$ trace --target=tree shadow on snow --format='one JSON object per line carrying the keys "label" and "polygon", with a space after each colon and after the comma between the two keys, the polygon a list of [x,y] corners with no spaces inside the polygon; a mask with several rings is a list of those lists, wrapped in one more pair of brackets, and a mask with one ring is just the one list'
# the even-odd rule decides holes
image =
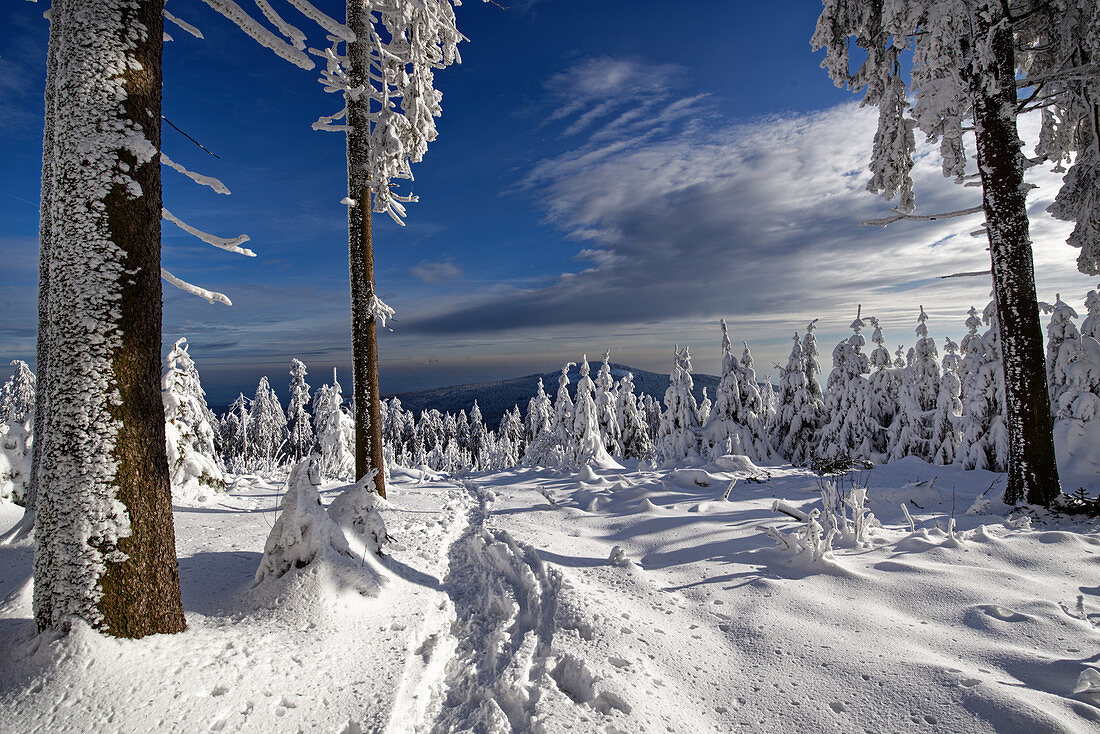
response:
{"label": "tree shadow on snow", "polygon": [[254,576],[262,558],[262,553],[240,550],[230,551],[202,552],[179,558],[180,582],[185,612],[193,612],[208,616],[230,616],[253,606],[243,598],[252,587]]}

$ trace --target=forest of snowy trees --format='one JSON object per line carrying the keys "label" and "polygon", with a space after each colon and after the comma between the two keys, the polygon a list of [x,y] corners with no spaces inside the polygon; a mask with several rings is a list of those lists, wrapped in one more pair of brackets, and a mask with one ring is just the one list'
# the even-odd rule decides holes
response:
{"label": "forest of snowy trees", "polygon": [[[716,393],[698,402],[692,392],[692,357],[687,347],[676,347],[664,401],[636,392],[631,374],[613,378],[607,351],[595,372],[582,356],[579,379],[570,391],[570,362],[563,366],[555,396],[551,397],[541,383],[527,404],[506,410],[495,429],[488,428],[477,402],[454,415],[427,408],[415,416],[395,397],[381,403],[386,466],[421,467],[448,474],[504,469],[518,465],[576,468],[588,463],[607,467],[620,458],[653,462],[712,461],[729,454],[745,456],[758,466],[786,462],[818,469],[868,462],[888,463],[912,456],[933,464],[1005,472],[1009,460],[997,315],[991,302],[981,312],[971,307],[961,339],[946,338],[940,348],[929,335],[929,316],[922,306],[914,317],[914,345],[890,350],[881,321],[857,311],[850,336],[833,347],[831,365],[822,366],[813,321],[793,337],[790,355],[773,382],[758,378],[747,342],[737,356],[724,320],[720,325],[721,376]],[[355,423],[335,371],[330,382],[313,391],[304,362],[292,360],[287,381],[290,403],[283,407],[268,377],[261,379],[252,397],[240,394],[220,418],[211,412],[186,340],[179,339],[167,356],[162,383],[168,457],[175,502],[202,502],[225,490],[225,475],[277,471],[313,454],[323,475],[336,479],[353,479]],[[1049,316],[1046,350],[1050,407],[1060,452],[1070,454],[1100,445],[1100,292],[1091,289],[1084,300],[1084,318],[1060,297],[1040,305]],[[0,415],[4,416],[0,477],[0,497],[24,501],[32,441],[35,377],[25,363],[17,360],[15,373],[0,389]],[[871,331],[870,350],[863,331]]]}

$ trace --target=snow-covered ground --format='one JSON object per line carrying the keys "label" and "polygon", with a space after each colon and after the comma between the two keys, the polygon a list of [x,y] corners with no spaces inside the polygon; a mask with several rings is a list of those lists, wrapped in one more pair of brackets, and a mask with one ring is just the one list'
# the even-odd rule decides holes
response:
{"label": "snow-covered ground", "polygon": [[[906,460],[865,472],[870,508],[883,525],[815,560],[778,547],[762,526],[773,525],[789,538],[803,523],[771,509],[778,498],[796,512],[822,507],[818,478],[798,468],[717,466],[560,472],[525,468],[453,479],[415,470],[395,470],[382,511],[396,544],[385,558],[362,556],[362,574],[383,581],[375,596],[364,596],[340,577],[310,565],[253,588],[253,577],[279,504],[279,478],[238,476],[228,495],[206,507],[177,507],[175,518],[188,632],[133,641],[107,640],[84,627],[61,639],[32,635],[29,584],[32,554],[27,546],[0,546],[0,728],[4,731],[549,732],[1100,732],[1100,523],[1065,517],[1012,515],[998,501],[1004,476]],[[19,519],[11,505],[0,508],[0,530]]]}

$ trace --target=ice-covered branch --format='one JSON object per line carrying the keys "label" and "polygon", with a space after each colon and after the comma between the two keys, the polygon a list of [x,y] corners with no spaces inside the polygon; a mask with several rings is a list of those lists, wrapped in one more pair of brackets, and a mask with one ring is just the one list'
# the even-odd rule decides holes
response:
{"label": "ice-covered branch", "polygon": [[374,294],[372,294],[368,306],[369,311],[383,328],[388,328],[386,324],[388,319],[393,319],[395,313],[394,309],[386,304]]}
{"label": "ice-covered branch", "polygon": [[268,48],[282,58],[299,67],[308,70],[315,68],[315,64],[303,51],[284,41],[254,19],[232,0],[202,0],[209,6],[235,24],[244,32],[262,45]]}
{"label": "ice-covered branch", "polygon": [[164,18],[195,37],[200,39],[204,39],[202,32],[197,28],[191,24],[175,16],[166,9],[162,11]]}
{"label": "ice-covered branch", "polygon": [[861,221],[860,226],[880,226],[884,227],[892,223],[903,220],[910,221],[935,221],[972,215],[982,212],[983,208],[980,204],[966,209],[931,215],[916,215],[904,213],[896,210],[889,216]]}
{"label": "ice-covered branch", "polygon": [[206,243],[224,250],[244,255],[250,257],[256,257],[255,253],[249,249],[240,247],[245,242],[250,241],[250,237],[246,234],[241,234],[234,238],[222,238],[195,228],[179,219],[166,209],[162,207],[162,218],[172,222],[185,231]]}
{"label": "ice-covered branch", "polygon": [[193,172],[172,160],[162,151],[160,155],[162,163],[179,172],[186,176],[198,184],[208,186],[216,192],[220,194],[229,195],[230,191],[220,180],[214,177],[207,176]]}
{"label": "ice-covered branch", "polygon": [[288,2],[327,31],[348,42],[354,42],[356,38],[355,34],[345,25],[332,18],[318,9],[306,0],[288,0]]}
{"label": "ice-covered branch", "polygon": [[[939,276],[940,279],[945,279],[991,275],[991,270],[984,270],[982,271],[970,271],[955,273],[947,275]],[[982,234],[986,233],[983,229]]]}
{"label": "ice-covered branch", "polygon": [[274,9],[267,0],[255,0],[256,4],[267,19],[299,50],[305,50],[306,35],[301,30],[284,20]]}
{"label": "ice-covered branch", "polygon": [[211,303],[219,302],[229,306],[233,305],[231,301],[225,294],[208,290],[182,280],[175,276],[163,267],[161,267],[161,277],[169,283],[183,291],[200,297]]}

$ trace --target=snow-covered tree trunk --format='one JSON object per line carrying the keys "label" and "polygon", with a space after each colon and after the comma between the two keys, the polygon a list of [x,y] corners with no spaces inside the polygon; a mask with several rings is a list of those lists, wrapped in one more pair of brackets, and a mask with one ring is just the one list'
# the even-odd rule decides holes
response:
{"label": "snow-covered tree trunk", "polygon": [[1020,141],[1016,125],[1017,102],[1014,41],[1012,30],[999,3],[985,3],[984,12],[971,11],[972,37],[988,40],[987,68],[975,70],[969,80],[973,105],[978,164],[983,190],[983,207],[987,222],[995,299],[1000,327],[1002,361],[1005,372],[1007,429],[1009,436],[1009,463],[1005,502],[1011,504],[1026,501],[1046,505],[1060,494],[1044,361],[1043,341],[1035,292],[1034,271]]}
{"label": "snow-covered tree trunk", "polygon": [[[347,109],[347,153],[348,195],[355,203],[348,206],[349,264],[351,291],[351,321],[353,360],[353,390],[355,410],[355,481],[362,478],[375,469],[375,489],[381,497],[386,498],[378,365],[377,323],[372,306],[374,295],[374,259],[371,216],[372,206],[369,177],[370,119],[370,95],[364,93],[357,95],[345,94]],[[362,0],[346,0],[346,23],[358,40],[347,43],[349,81],[354,86],[370,87],[369,73],[370,59],[370,7]]]}
{"label": "snow-covered tree trunk", "polygon": [[47,99],[47,131],[43,185],[45,239],[39,351],[47,368],[39,377],[44,407],[38,433],[34,589],[34,613],[38,628],[67,629],[76,618],[114,636],[131,637],[182,631],[185,626],[178,581],[160,380],[161,319],[160,252],[161,193],[159,160],[163,1],[104,0],[94,3],[56,0],[51,10],[50,56],[53,66]]}

